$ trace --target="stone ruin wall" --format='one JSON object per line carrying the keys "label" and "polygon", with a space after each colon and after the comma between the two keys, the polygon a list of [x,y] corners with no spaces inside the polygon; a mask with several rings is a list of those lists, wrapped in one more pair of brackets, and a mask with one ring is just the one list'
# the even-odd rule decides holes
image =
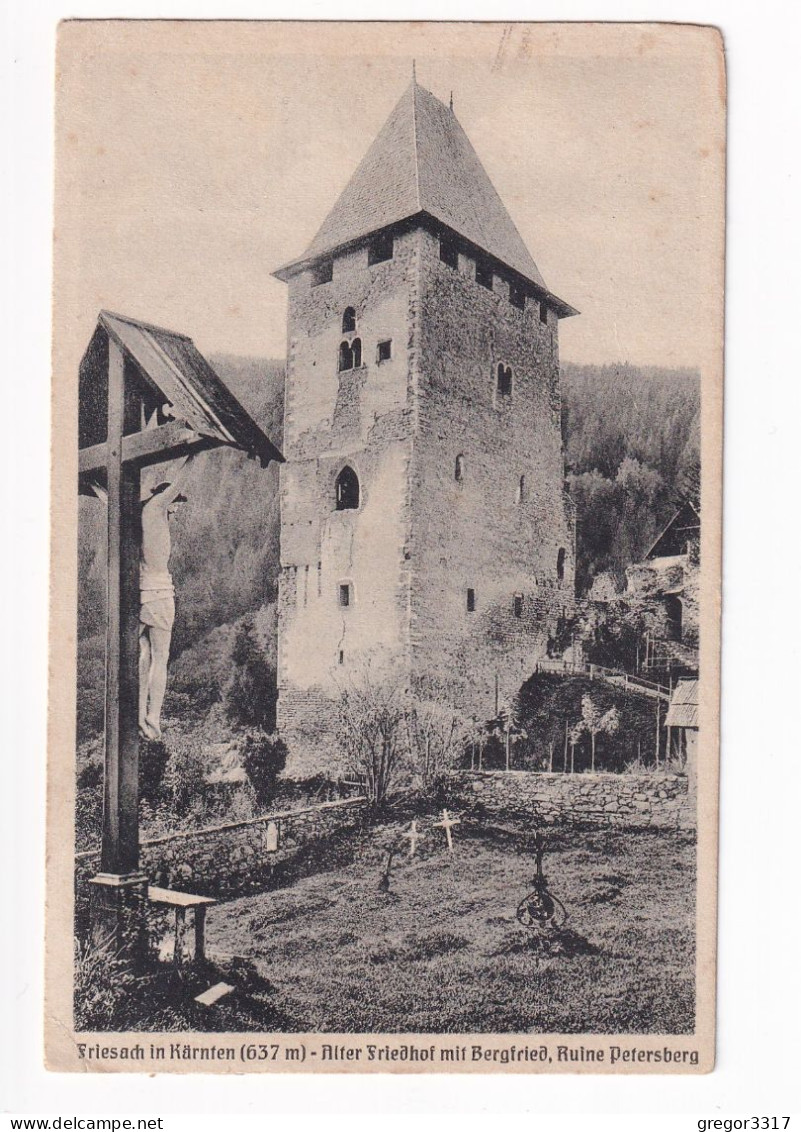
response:
{"label": "stone ruin wall", "polygon": [[[492,292],[476,283],[474,259],[461,254],[457,271],[440,262],[437,235],[419,228],[396,235],[393,259],[368,268],[366,247],[335,257],[332,282],[312,287],[310,271],[291,282],[285,430],[286,464],[281,467],[281,575],[279,587],[278,723],[291,751],[286,772],[297,777],[337,770],[332,699],[358,674],[366,656],[390,659],[404,676],[434,679],[469,714],[487,718],[494,714],[496,673],[501,702],[511,698],[547,650],[560,617],[571,610],[574,594],[574,522],[564,487],[556,316],[550,310],[547,325],[540,321],[538,303],[528,298],[525,312],[511,305],[508,282],[496,275]],[[364,365],[357,371],[336,372],[342,313],[347,305],[355,308]],[[345,462],[358,472],[362,497],[358,511],[334,510],[334,480]],[[508,401],[496,394],[497,363],[513,367],[513,395]],[[338,606],[338,585],[346,580],[354,586],[354,604],[345,611]],[[384,337],[392,340],[392,360],[378,364],[375,348]],[[466,613],[466,588],[476,590],[476,611]],[[454,479],[458,454],[466,461],[463,481]],[[563,578],[556,576],[559,547],[565,549]],[[518,499],[520,475],[526,476],[523,497]]]}
{"label": "stone ruin wall", "polygon": [[[264,815],[254,819],[196,830],[183,831],[142,842],[140,853],[140,868],[154,884],[221,899],[235,897],[275,886],[286,870],[296,866],[300,855],[319,841],[331,839],[360,827],[365,813],[364,799],[356,798]],[[99,872],[100,850],[76,854],[75,894],[76,902],[76,920],[80,923],[88,917],[89,880]],[[278,849],[269,851],[268,830],[272,822],[278,828]]]}
{"label": "stone ruin wall", "polygon": [[[308,270],[290,283],[289,338],[285,432],[286,464],[281,467],[281,575],[279,584],[278,725],[290,748],[287,772],[297,777],[336,770],[335,713],[331,700],[358,674],[367,657],[389,658],[408,672],[408,587],[409,471],[413,426],[410,399],[418,252],[416,232],[407,232],[396,237],[393,259],[368,267],[366,246],[336,257],[331,282],[314,287]],[[346,307],[355,308],[363,366],[338,373],[338,349],[343,338],[341,318]],[[345,463],[354,469],[361,485],[359,510],[335,510],[335,480]],[[392,340],[392,358],[377,362],[378,341]],[[352,585],[352,602],[346,609],[339,604],[339,584]]]}
{"label": "stone ruin wall", "polygon": [[546,824],[561,822],[625,828],[693,831],[697,824],[697,797],[694,782],[684,775],[666,774],[580,774],[572,775],[519,771],[483,771],[452,774],[448,781],[449,794],[457,806],[473,810],[479,803],[488,816]]}
{"label": "stone ruin wall", "polygon": [[[461,707],[484,719],[494,715],[496,673],[501,703],[512,698],[547,649],[559,617],[571,611],[575,593],[574,528],[572,507],[565,493],[556,315],[549,310],[547,325],[540,321],[539,303],[528,297],[524,311],[511,304],[508,281],[495,274],[492,292],[475,281],[475,260],[460,253],[458,271],[441,262],[437,236],[422,232],[420,377],[417,392],[418,426],[412,463],[411,622],[413,669],[416,675],[432,675],[455,685]],[[513,367],[512,397],[497,393],[497,364]],[[476,612],[467,612],[467,587],[475,590]],[[462,480],[455,479],[456,457],[465,457]],[[565,550],[563,578],[557,576],[558,549]],[[515,596],[523,599],[516,617]],[[526,477],[521,499],[520,476]]]}

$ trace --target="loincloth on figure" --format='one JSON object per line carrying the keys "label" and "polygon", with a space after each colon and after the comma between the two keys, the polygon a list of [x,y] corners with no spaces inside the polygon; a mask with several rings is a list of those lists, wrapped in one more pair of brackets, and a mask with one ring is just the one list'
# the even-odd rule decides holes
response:
{"label": "loincloth on figure", "polygon": [[175,617],[175,602],[173,593],[159,593],[155,590],[142,594],[139,619],[141,625],[171,631]]}
{"label": "loincloth on figure", "polygon": [[175,617],[175,601],[172,580],[169,574],[145,576],[144,570],[140,579],[140,612],[139,619],[141,625],[168,631],[172,630]]}

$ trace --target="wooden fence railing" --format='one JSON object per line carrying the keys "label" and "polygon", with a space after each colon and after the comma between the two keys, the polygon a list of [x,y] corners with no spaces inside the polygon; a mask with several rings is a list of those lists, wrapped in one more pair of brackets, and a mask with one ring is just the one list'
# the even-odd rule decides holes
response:
{"label": "wooden fence railing", "polygon": [[551,660],[539,660],[535,665],[535,672],[545,672],[589,675],[590,679],[598,678],[629,691],[669,701],[670,692],[667,687],[641,677],[623,671],[570,660]]}

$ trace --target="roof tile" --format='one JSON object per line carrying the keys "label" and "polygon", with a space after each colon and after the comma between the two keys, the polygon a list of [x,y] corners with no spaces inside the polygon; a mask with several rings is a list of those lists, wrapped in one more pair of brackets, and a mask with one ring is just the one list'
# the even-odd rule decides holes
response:
{"label": "roof tile", "polygon": [[322,256],[390,225],[425,212],[544,290],[543,278],[469,140],[451,109],[413,81],[397,104],[303,256],[288,267]]}

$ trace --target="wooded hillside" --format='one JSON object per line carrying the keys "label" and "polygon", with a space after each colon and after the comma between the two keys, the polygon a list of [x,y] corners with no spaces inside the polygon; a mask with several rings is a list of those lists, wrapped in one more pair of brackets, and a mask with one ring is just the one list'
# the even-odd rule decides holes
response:
{"label": "wooded hillside", "polygon": [[626,566],[639,560],[675,511],[679,499],[689,496],[696,500],[700,461],[700,386],[697,372],[628,366],[578,366],[567,363],[563,367],[563,434],[565,443],[567,483],[577,507],[577,586],[580,595],[586,593],[597,575],[608,570],[622,584]]}
{"label": "wooded hillside", "polygon": [[[622,581],[626,565],[638,560],[670,516],[680,493],[693,490],[698,469],[700,392],[698,378],[693,372],[628,366],[563,366],[563,427],[566,449],[567,482],[578,509],[578,591],[585,594],[598,574],[607,571]],[[174,519],[172,569],[178,594],[178,611],[173,640],[173,656],[201,640],[212,628],[227,626],[275,599],[279,565],[279,532],[278,469],[273,465],[266,471],[239,453],[226,450],[203,454],[194,466],[186,490],[188,502]],[[105,508],[100,502],[81,498],[79,534],[79,701],[93,700],[89,717],[102,720],[102,634],[105,612]],[[219,356],[212,359],[216,370],[269,436],[281,448],[283,412],[283,363],[273,360]]]}
{"label": "wooded hillside", "polygon": [[[277,465],[272,464],[266,470],[236,451],[219,450],[200,455],[193,468],[185,490],[188,501],[173,518],[173,550],[171,565],[180,604],[172,645],[175,656],[212,628],[232,622],[245,613],[256,609],[275,598],[279,565],[279,513]],[[272,441],[281,447],[283,423],[283,363],[270,360],[216,356],[211,363]],[[81,498],[79,528],[79,637],[89,637],[102,630],[105,616],[105,508],[100,502]]]}

